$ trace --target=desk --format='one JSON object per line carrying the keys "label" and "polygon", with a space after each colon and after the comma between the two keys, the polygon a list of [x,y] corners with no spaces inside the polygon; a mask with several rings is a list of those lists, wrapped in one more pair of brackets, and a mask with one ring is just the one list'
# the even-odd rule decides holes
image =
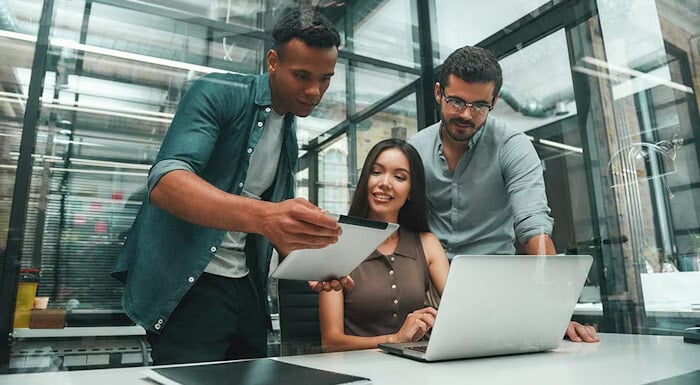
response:
{"label": "desk", "polygon": [[[375,385],[399,384],[404,385],[453,384],[521,384],[526,383],[595,385],[612,384],[619,385],[632,384],[637,385],[683,374],[700,369],[700,345],[684,343],[680,337],[639,335],[601,334],[601,344],[576,344],[565,340],[560,348],[551,352],[432,363],[422,363],[389,355],[377,350],[297,356],[279,357],[281,361],[371,378]],[[142,372],[143,368],[124,368],[83,371],[31,374],[0,375],[0,383],[7,385],[107,385],[148,384]]]}

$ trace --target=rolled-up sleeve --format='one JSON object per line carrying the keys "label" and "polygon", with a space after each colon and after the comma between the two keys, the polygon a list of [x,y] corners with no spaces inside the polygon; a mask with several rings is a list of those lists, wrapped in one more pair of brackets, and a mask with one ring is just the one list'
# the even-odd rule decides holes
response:
{"label": "rolled-up sleeve", "polygon": [[535,236],[543,234],[551,234],[553,227],[553,218],[549,215],[551,211],[548,205],[544,183],[543,172],[539,158],[532,144],[525,135],[514,135],[507,140],[501,149],[499,156],[510,204],[513,211],[515,233],[520,243],[524,244]]}
{"label": "rolled-up sleeve", "polygon": [[221,112],[227,110],[223,97],[232,84],[223,81],[220,74],[209,74],[194,82],[181,101],[164,139],[154,164],[149,173],[148,182],[148,195],[163,176],[168,173],[175,170],[187,170],[199,175],[207,164],[217,141],[224,118]]}
{"label": "rolled-up sleeve", "polygon": [[148,196],[150,200],[150,194],[152,190],[161,178],[166,174],[172,171],[179,170],[184,170],[194,172],[194,169],[187,163],[183,161],[174,159],[166,159],[156,163],[151,169],[148,176]]}

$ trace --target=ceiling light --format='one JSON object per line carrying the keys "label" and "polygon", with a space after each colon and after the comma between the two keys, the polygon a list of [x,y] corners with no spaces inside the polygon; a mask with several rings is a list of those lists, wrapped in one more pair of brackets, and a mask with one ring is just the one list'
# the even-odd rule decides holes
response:
{"label": "ceiling light", "polygon": [[[61,47],[108,56],[153,64],[158,65],[204,73],[236,73],[234,72],[211,67],[193,64],[150,56],[100,47],[83,44],[67,39],[59,38],[50,38],[50,45]],[[36,42],[36,36],[3,30],[0,30],[0,37],[5,37],[30,42]]]}

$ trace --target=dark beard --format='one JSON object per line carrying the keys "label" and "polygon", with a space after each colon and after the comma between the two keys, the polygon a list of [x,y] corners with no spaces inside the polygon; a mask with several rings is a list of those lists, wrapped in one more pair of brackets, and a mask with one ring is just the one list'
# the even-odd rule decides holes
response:
{"label": "dark beard", "polygon": [[[451,139],[457,142],[462,142],[467,143],[473,136],[477,132],[482,128],[485,122],[480,126],[476,128],[473,134],[466,138],[462,138],[453,136],[452,132],[448,129],[447,124],[443,118],[441,125],[441,131],[445,132]],[[473,121],[467,121],[460,119],[456,118],[449,121],[449,123],[455,123],[469,126],[471,128],[475,127]]]}

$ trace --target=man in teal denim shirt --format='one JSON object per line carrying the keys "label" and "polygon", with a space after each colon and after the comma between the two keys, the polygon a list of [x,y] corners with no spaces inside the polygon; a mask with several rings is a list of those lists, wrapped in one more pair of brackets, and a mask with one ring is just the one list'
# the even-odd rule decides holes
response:
{"label": "man in teal denim shirt", "polygon": [[[287,11],[277,22],[273,30],[275,45],[267,54],[268,73],[260,75],[214,74],[204,76],[193,84],[181,101],[149,175],[149,193],[128,235],[112,275],[125,283],[123,306],[128,316],[146,329],[155,364],[207,361],[264,356],[270,322],[266,298],[267,279],[273,245],[282,256],[295,249],[324,247],[337,241],[340,230],[336,221],[304,199],[294,199],[294,175],[298,155],[294,116],[309,116],[327,89],[337,60],[339,41],[338,31],[325,17],[310,9]],[[341,282],[324,283],[317,288],[327,290],[353,286],[351,281],[344,277]]]}

